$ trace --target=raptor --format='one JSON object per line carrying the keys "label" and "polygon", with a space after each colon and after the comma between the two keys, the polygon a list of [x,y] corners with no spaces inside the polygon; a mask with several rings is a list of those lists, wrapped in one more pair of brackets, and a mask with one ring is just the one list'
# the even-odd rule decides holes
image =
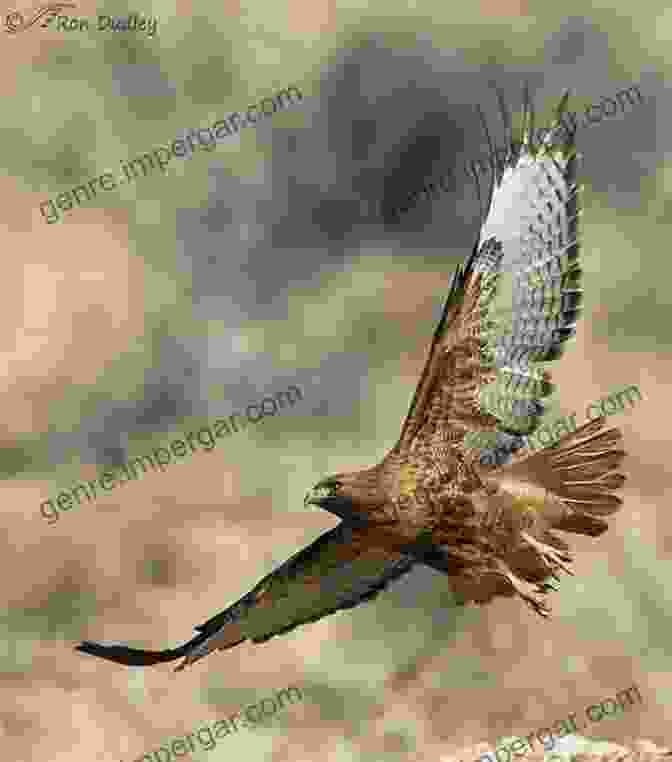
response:
{"label": "raptor", "polygon": [[[535,142],[534,111],[526,86],[519,140],[514,140],[511,113],[500,90],[495,89],[504,133],[504,149],[495,149],[482,110],[478,110],[490,151],[491,169],[486,190],[477,174],[473,175],[484,220],[472,251],[454,274],[420,380],[396,444],[377,465],[356,472],[335,474],[318,482],[304,500],[341,518],[340,523],[275,569],[237,602],[199,626],[195,638],[175,648],[156,651],[83,641],[77,650],[125,665],[151,665],[181,659],[177,671],[214,651],[229,649],[247,640],[258,643],[371,599],[419,563],[439,569],[461,602],[484,604],[499,596],[517,596],[541,616],[549,615],[547,597],[560,573],[572,574],[570,546],[557,532],[599,536],[609,527],[605,518],[619,510],[623,500],[613,493],[626,481],[618,469],[625,455],[619,428],[606,429],[604,416],[579,426],[550,447],[534,453],[524,452],[523,439],[537,430],[554,386],[548,366],[563,354],[567,340],[574,336],[582,299],[578,225],[580,211],[575,132],[561,120],[569,94],[563,93],[551,128]],[[480,448],[469,446],[467,434],[489,432]]]}

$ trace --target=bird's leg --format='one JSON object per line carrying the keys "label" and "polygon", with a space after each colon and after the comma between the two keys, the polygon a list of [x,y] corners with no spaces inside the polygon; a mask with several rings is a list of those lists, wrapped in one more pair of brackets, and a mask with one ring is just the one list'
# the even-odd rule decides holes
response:
{"label": "bird's leg", "polygon": [[552,574],[558,567],[573,577],[574,573],[566,563],[570,563],[574,560],[570,555],[554,548],[538,540],[526,532],[521,532],[520,536],[539,553]]}
{"label": "bird's leg", "polygon": [[547,590],[547,585],[535,585],[511,573],[511,572],[504,562],[499,559],[495,559],[495,563],[498,575],[505,577],[510,584],[514,589],[531,607],[534,611],[545,618],[549,616],[550,610],[542,596]]}

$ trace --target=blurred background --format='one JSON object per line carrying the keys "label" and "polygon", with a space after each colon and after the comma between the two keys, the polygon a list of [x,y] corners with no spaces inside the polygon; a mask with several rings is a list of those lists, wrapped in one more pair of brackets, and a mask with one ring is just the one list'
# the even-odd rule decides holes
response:
{"label": "blurred background", "polygon": [[[668,519],[670,433],[665,389],[672,381],[670,217],[672,189],[669,77],[672,12],[665,2],[543,5],[511,0],[454,3],[320,0],[115,3],[81,1],[67,13],[80,18],[135,13],[158,19],[157,34],[30,28],[2,36],[0,151],[2,344],[2,610],[0,621],[0,733],[4,759],[31,762],[127,762],[293,684],[306,696],[260,726],[227,737],[192,759],[330,762],[433,761],[469,745],[525,735],[637,683],[644,703],[590,727],[590,738],[627,743],[639,737],[669,744],[672,697],[669,626],[672,519]],[[580,129],[586,307],[575,342],[553,372],[560,391],[548,417],[571,413],[625,385],[637,384],[644,399],[608,421],[623,428],[629,454],[624,507],[601,539],[573,536],[576,577],[563,579],[547,623],[512,599],[483,608],[457,608],[442,576],[420,567],[373,601],[258,645],[244,644],[175,675],[170,667],[128,669],[73,652],[82,637],[164,649],[192,637],[192,628],[233,602],[282,561],[336,523],[334,517],[303,509],[303,493],[323,475],[375,463],[394,444],[417,382],[452,271],[472,247],[481,221],[475,184],[460,174],[441,195],[396,218],[385,211],[486,149],[475,106],[481,105],[501,144],[493,80],[519,117],[522,81],[527,79],[544,126],[565,87],[575,112],[638,83],[645,102]],[[291,385],[301,388],[304,401],[219,444],[71,510],[50,525],[39,515],[39,504],[72,484]],[[304,100],[222,142],[79,206],[47,225],[38,205],[137,156],[292,85],[301,88]],[[29,18],[37,7],[7,6]]]}

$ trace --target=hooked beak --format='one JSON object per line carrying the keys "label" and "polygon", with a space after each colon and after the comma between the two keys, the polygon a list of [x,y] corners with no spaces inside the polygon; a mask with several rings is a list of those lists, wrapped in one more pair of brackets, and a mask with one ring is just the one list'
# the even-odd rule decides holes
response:
{"label": "hooked beak", "polygon": [[314,505],[319,507],[322,501],[327,499],[327,497],[317,489],[310,489],[306,494],[304,500],[304,506]]}
{"label": "hooked beak", "polygon": [[324,480],[307,491],[304,500],[304,506],[313,505],[322,507],[322,503],[330,499],[331,485],[332,487],[331,480]]}
{"label": "hooked beak", "polygon": [[330,496],[320,495],[318,490],[310,490],[306,495],[304,501],[304,506],[314,505],[335,515],[350,524],[369,524],[368,520],[359,513],[354,510],[353,504],[350,498],[342,496]]}

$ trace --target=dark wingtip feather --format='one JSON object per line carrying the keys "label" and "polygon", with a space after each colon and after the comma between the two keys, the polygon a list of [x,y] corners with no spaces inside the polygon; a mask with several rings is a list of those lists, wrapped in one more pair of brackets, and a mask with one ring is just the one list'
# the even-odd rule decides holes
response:
{"label": "dark wingtip feather", "polygon": [[118,645],[105,645],[85,640],[75,647],[77,651],[95,656],[127,666],[148,666],[173,660],[182,656],[181,649],[158,651],[150,651]]}
{"label": "dark wingtip feather", "polygon": [[488,145],[489,157],[489,164],[491,165],[492,173],[490,179],[488,190],[486,194],[486,204],[485,215],[489,214],[490,209],[492,202],[494,187],[498,179],[497,162],[497,156],[496,149],[494,145],[487,125],[487,121],[479,105],[477,109],[481,122],[482,127],[485,133]]}
{"label": "dark wingtip feather", "polygon": [[534,142],[534,137],[535,116],[533,100],[530,91],[529,83],[526,79],[524,82],[524,109],[523,124],[521,142],[527,144],[529,153],[533,155],[536,149]]}
{"label": "dark wingtip feather", "polygon": [[479,205],[479,209],[481,217],[483,217],[483,207],[482,196],[481,192],[480,181],[478,177],[478,174],[473,165],[469,168],[474,177],[476,189],[477,198]]}
{"label": "dark wingtip feather", "polygon": [[504,137],[506,145],[509,146],[512,141],[512,134],[511,117],[506,104],[506,100],[501,89],[496,82],[492,81],[489,83],[495,90],[497,97],[500,113],[504,127]]}
{"label": "dark wingtip feather", "polygon": [[567,104],[570,94],[570,89],[565,89],[558,104],[556,108],[556,118],[559,122],[566,109]]}

